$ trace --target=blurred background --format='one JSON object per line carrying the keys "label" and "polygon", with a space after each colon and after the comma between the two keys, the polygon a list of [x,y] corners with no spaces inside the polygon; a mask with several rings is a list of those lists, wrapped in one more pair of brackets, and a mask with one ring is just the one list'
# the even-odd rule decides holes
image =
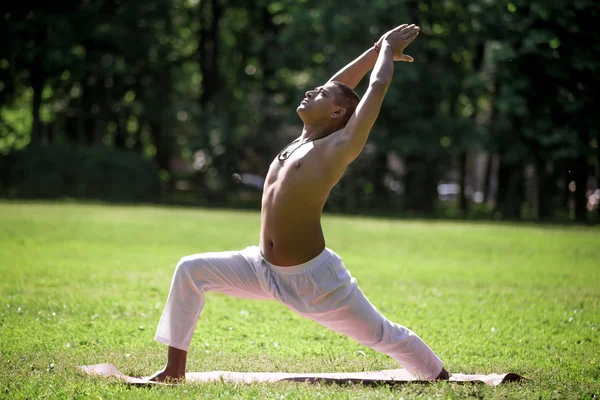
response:
{"label": "blurred background", "polygon": [[[384,32],[404,22],[420,24],[422,34],[406,51],[417,60],[411,64],[396,64],[395,76],[366,148],[333,191],[325,210],[337,213],[509,220],[600,222],[600,112],[599,108],[600,70],[600,6],[596,0],[555,1],[551,0],[335,0],[326,2],[279,0],[77,0],[5,2],[0,8],[0,197],[12,199],[79,199],[118,202],[145,202],[221,207],[259,208],[264,175],[278,150],[300,134],[302,125],[294,110],[307,89],[324,83],[331,75],[373,44]],[[364,93],[366,78],[356,91]]]}

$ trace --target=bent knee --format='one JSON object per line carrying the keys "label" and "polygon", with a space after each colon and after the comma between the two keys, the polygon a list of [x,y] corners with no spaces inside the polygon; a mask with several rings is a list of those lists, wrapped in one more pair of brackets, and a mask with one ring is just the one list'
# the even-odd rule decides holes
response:
{"label": "bent knee", "polygon": [[174,273],[176,277],[190,277],[193,275],[202,274],[203,267],[207,265],[206,261],[202,257],[196,256],[185,256],[180,259],[175,268]]}

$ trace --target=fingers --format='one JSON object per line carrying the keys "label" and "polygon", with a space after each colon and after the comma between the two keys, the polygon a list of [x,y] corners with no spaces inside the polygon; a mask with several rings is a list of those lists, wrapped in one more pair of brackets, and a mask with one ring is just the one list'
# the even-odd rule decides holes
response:
{"label": "fingers", "polygon": [[414,24],[412,24],[405,26],[400,32],[403,34],[409,33],[415,30],[419,30],[420,28]]}
{"label": "fingers", "polygon": [[407,27],[401,34],[403,38],[404,41],[408,44],[415,40],[418,35],[419,35],[420,29],[418,26],[413,26],[411,27]]}
{"label": "fingers", "polygon": [[407,24],[403,24],[401,25],[400,25],[392,30],[394,32],[399,32],[403,30],[404,28],[408,26]]}
{"label": "fingers", "polygon": [[388,32],[384,37],[384,38],[389,36],[392,35],[396,37],[401,39],[403,41],[410,41],[414,40],[419,33],[421,29],[417,26],[412,25],[405,28],[401,32],[395,31]]}
{"label": "fingers", "polygon": [[404,40],[407,40],[407,37],[412,37],[412,35],[420,30],[420,27],[419,27],[414,24],[402,24],[390,31],[383,35],[380,40],[393,33],[400,33]]}
{"label": "fingers", "polygon": [[419,35],[419,31],[414,31],[404,37],[404,40],[410,43],[411,42]]}
{"label": "fingers", "polygon": [[394,49],[394,61],[414,62],[414,59],[410,56],[402,54],[404,48],[414,41],[420,33],[420,27],[414,24],[406,25],[408,24],[403,24],[388,32],[378,41],[378,43],[384,40],[389,40]]}

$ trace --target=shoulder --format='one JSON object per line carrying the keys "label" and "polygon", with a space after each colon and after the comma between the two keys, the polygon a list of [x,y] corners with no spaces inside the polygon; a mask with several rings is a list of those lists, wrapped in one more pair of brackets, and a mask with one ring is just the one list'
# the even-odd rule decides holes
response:
{"label": "shoulder", "polygon": [[345,128],[343,128],[325,137],[322,143],[318,146],[319,156],[322,166],[323,175],[327,180],[335,181],[334,184],[339,180],[352,160],[348,153],[346,144],[347,138],[344,132]]}
{"label": "shoulder", "polygon": [[325,151],[328,158],[331,162],[334,162],[339,165],[344,165],[344,168],[348,166],[356,157],[353,144],[354,139],[352,133],[352,127],[348,125],[347,126],[331,134],[328,138],[329,140],[325,147]]}

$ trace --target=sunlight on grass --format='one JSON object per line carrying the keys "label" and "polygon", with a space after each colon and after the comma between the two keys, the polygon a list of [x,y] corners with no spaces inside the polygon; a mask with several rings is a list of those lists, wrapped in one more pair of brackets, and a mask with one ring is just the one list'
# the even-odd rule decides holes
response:
{"label": "sunlight on grass", "polygon": [[[391,319],[416,331],[444,361],[450,371],[469,373],[516,372],[527,377],[529,381],[494,387],[441,384],[387,387],[309,385],[294,383],[242,385],[220,383],[163,388],[139,389],[81,376],[76,365],[113,362],[122,372],[139,375],[150,374],[163,365],[167,349],[152,340],[167,295],[175,263],[184,255],[200,252],[240,249],[258,242],[260,217],[258,213],[150,207],[28,203],[0,203],[0,398],[176,397],[313,398],[487,397],[588,398],[600,394],[600,338],[600,229],[592,228],[545,227],[454,222],[397,221],[381,219],[326,217],[323,224],[329,246],[339,253],[369,299]],[[296,315],[275,302],[242,300],[211,293],[195,334],[189,358],[189,370],[316,372],[355,371],[396,368],[394,361]]]}

